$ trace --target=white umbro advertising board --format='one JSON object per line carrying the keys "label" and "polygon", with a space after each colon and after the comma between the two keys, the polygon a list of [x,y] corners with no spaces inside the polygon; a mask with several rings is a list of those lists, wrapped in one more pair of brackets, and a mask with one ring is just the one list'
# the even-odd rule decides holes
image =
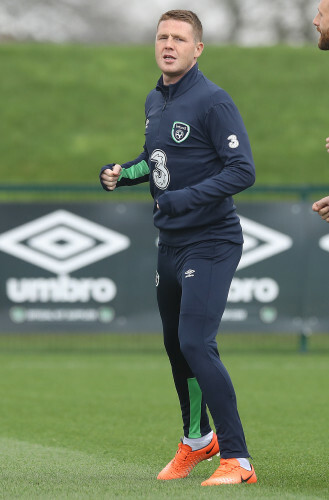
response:
{"label": "white umbro advertising board", "polygon": [[156,250],[154,243],[156,232],[152,224],[152,204],[105,204],[78,204],[1,204],[0,237],[0,331],[104,331],[149,331],[160,327],[153,287],[156,263]]}
{"label": "white umbro advertising board", "polygon": [[[161,332],[161,324],[156,304],[155,283],[157,252],[155,244],[157,233],[152,222],[152,203],[70,203],[64,204],[2,203],[0,225],[0,332],[88,331],[93,332]],[[306,332],[328,330],[329,302],[329,226],[311,211],[309,203],[239,202],[238,209],[245,240],[243,255],[232,284],[221,326],[221,331]]]}

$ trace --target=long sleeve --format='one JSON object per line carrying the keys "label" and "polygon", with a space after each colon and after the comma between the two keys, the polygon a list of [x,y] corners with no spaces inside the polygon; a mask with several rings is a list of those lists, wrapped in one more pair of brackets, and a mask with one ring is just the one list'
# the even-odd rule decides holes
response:
{"label": "long sleeve", "polygon": [[[120,175],[117,183],[117,187],[134,185],[145,182],[149,182],[149,175],[150,171],[148,165],[148,153],[144,144],[144,149],[142,153],[134,160],[122,164],[122,171]],[[111,168],[116,164],[114,163],[103,166],[100,172],[100,181],[102,186],[105,190],[109,191],[103,183],[101,177],[101,173],[106,169]]]}
{"label": "long sleeve", "polygon": [[[255,168],[247,132],[240,114],[232,100],[211,107],[206,118],[206,130],[223,167],[219,173],[197,184],[174,191],[167,191],[158,197],[158,201],[161,211],[171,216],[181,215],[197,207],[217,202],[244,190],[252,185],[255,180]],[[202,169],[202,164],[192,167]]]}

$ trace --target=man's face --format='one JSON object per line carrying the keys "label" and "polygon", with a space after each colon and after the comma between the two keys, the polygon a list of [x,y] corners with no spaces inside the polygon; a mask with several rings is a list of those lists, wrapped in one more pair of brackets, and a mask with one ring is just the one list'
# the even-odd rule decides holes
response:
{"label": "man's face", "polygon": [[190,70],[192,66],[196,63],[197,59],[201,54],[203,49],[203,43],[195,41],[195,38],[192,25],[187,22],[171,19],[160,22],[157,32],[155,44],[155,55],[156,61],[163,75],[163,80],[165,85],[175,83]]}
{"label": "man's face", "polygon": [[318,45],[321,50],[329,50],[329,0],[321,0],[318,9],[318,13],[314,19],[313,23],[317,30],[320,34]]}

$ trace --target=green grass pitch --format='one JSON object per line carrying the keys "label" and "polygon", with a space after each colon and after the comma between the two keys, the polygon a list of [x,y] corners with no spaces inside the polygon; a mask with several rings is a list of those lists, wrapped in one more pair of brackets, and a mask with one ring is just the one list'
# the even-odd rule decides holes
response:
{"label": "green grass pitch", "polygon": [[40,336],[0,336],[0,397],[1,401],[0,424],[0,498],[86,499],[127,498],[159,499],[163,498],[186,499],[214,498],[237,499],[328,499],[328,472],[327,457],[328,435],[328,370],[329,336],[313,336],[309,342],[309,353],[298,353],[296,336],[219,335],[218,339],[223,360],[230,373],[236,388],[239,408],[258,478],[258,484],[203,488],[199,484],[212,473],[219,462],[219,458],[198,465],[187,479],[168,482],[156,481],[157,473],[172,457],[181,434],[181,423],[178,405],[169,367],[160,335],[46,335]]}

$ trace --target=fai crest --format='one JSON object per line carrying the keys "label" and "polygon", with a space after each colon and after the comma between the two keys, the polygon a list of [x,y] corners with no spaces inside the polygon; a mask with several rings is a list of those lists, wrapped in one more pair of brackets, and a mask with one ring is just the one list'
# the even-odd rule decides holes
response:
{"label": "fai crest", "polygon": [[172,129],[172,137],[176,143],[180,143],[186,140],[189,135],[190,131],[190,127],[189,125],[182,122],[174,122]]}

